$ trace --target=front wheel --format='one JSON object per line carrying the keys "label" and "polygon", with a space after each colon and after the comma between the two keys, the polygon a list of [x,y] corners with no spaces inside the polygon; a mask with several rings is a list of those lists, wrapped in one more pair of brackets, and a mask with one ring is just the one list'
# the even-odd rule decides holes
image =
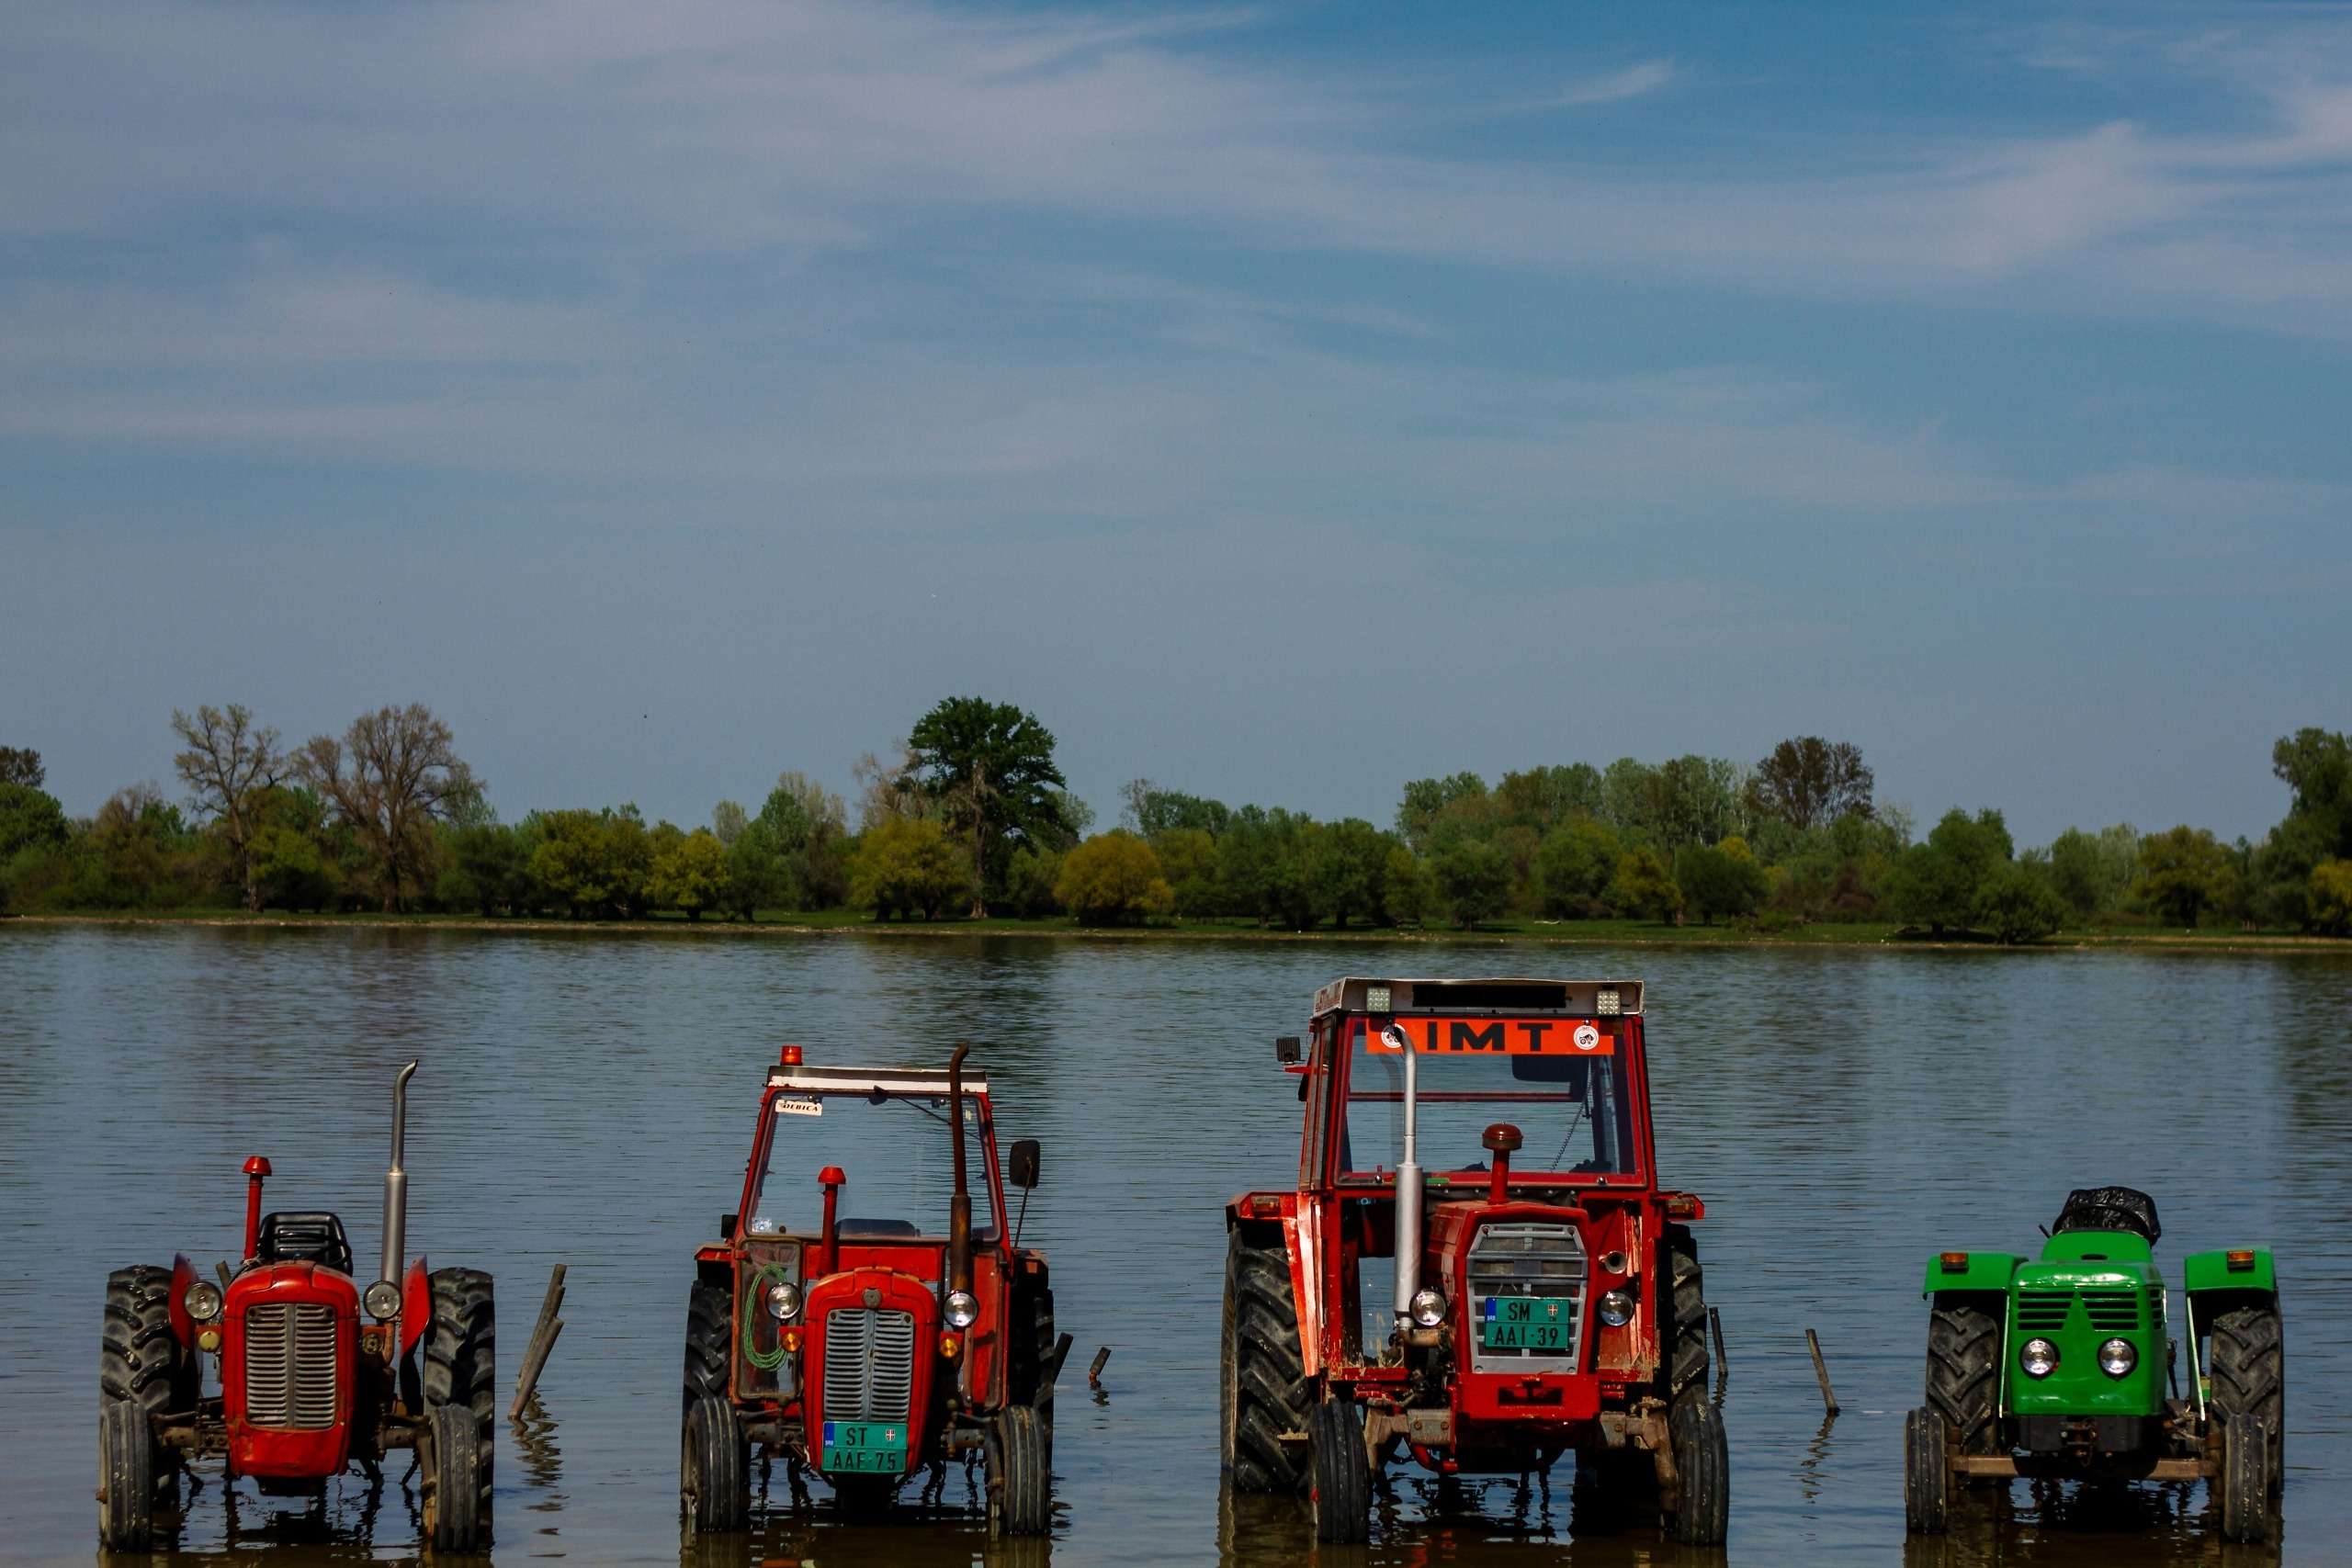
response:
{"label": "front wheel", "polygon": [[1362,1407],[1350,1400],[1333,1400],[1316,1405],[1309,1418],[1311,1478],[1310,1499],[1317,1540],[1327,1543],[1355,1544],[1368,1540],[1372,1485]]}
{"label": "front wheel", "polygon": [[1001,1412],[989,1425],[984,1449],[987,1475],[988,1525],[991,1537],[1023,1537],[1046,1535],[1050,1524],[1050,1447],[1045,1420],[1034,1407],[1012,1404]]}
{"label": "front wheel", "polygon": [[1685,1403],[1672,1409],[1670,1433],[1678,1476],[1679,1495],[1675,1518],[1675,1538],[1685,1545],[1712,1546],[1723,1543],[1728,1528],[1729,1469],[1727,1437],[1720,1410],[1702,1400]]}
{"label": "front wheel", "polygon": [[1947,1424],[1941,1413],[1933,1407],[1920,1407],[1907,1414],[1905,1428],[1905,1527],[1913,1534],[1941,1534],[1948,1529],[1951,1479],[1947,1450]]}
{"label": "front wheel", "polygon": [[156,1485],[155,1442],[146,1408],[132,1400],[102,1403],[100,1416],[101,1469],[98,1493],[101,1545],[107,1550],[143,1551],[152,1545]]}
{"label": "front wheel", "polygon": [[[491,1538],[496,1411],[493,1282],[489,1273],[465,1267],[435,1270],[429,1276],[432,1316],[422,1342],[421,1391],[428,1416],[436,1418],[444,1409],[458,1414],[472,1424],[472,1539],[486,1547]],[[454,1517],[460,1506],[454,1495],[444,1503],[444,1512]]]}
{"label": "front wheel", "polygon": [[1303,1432],[1316,1395],[1306,1373],[1300,1326],[1287,1252],[1277,1229],[1264,1244],[1253,1244],[1243,1228],[1230,1233],[1225,1288],[1221,1367],[1221,1466],[1238,1492],[1300,1494],[1308,1481],[1304,1456],[1295,1438]]}
{"label": "front wheel", "polygon": [[485,1487],[486,1450],[469,1407],[446,1404],[428,1408],[424,1435],[425,1451],[422,1456],[424,1534],[430,1550],[468,1554],[481,1550],[487,1544],[480,1497]]}
{"label": "front wheel", "polygon": [[731,1404],[722,1397],[707,1394],[696,1399],[686,1410],[682,1426],[681,1506],[689,1525],[695,1533],[736,1532],[747,1528],[749,1517],[748,1446]]}

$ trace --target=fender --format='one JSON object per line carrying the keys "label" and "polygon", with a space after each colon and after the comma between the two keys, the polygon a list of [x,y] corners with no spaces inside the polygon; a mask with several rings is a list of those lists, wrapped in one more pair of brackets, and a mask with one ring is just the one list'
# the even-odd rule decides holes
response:
{"label": "fender", "polygon": [[420,1257],[409,1269],[403,1281],[400,1333],[399,1354],[403,1357],[423,1336],[432,1318],[431,1287],[425,1259]]}
{"label": "fender", "polygon": [[198,1277],[195,1268],[186,1255],[175,1255],[174,1263],[167,1306],[170,1325],[175,1337],[184,1349],[193,1349],[195,1326],[185,1307],[185,1293]]}

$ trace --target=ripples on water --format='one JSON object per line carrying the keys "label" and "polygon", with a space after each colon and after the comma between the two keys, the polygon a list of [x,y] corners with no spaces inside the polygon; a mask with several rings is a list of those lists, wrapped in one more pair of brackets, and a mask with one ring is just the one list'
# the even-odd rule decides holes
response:
{"label": "ripples on water", "polygon": [[[1937,1542],[1904,1544],[1899,1420],[1920,1397],[1924,1258],[1940,1247],[2023,1247],[2071,1186],[2120,1181],[2157,1196],[2173,1282],[2182,1250],[2253,1239],[2278,1247],[2290,1351],[2285,1560],[2350,1558],[2345,1406],[2352,1249],[2352,963],[2323,958],[1740,948],[1633,950],[957,938],[818,938],[20,926],[0,931],[0,1548],[7,1562],[90,1560],[97,1312],[107,1269],[186,1251],[203,1267],[240,1246],[243,1157],[267,1152],[278,1201],[339,1209],[362,1255],[373,1250],[391,1069],[413,1055],[411,1248],[494,1270],[502,1290],[507,1387],[551,1263],[570,1264],[567,1327],[528,1421],[505,1435],[498,1460],[497,1558],[711,1564],[1276,1563],[1316,1556],[1296,1505],[1218,1495],[1214,1416],[1224,1199],[1295,1172],[1299,1110],[1269,1043],[1301,1028],[1314,987],[1341,973],[1625,975],[1648,979],[1662,1174],[1709,1199],[1701,1247],[1729,1343],[1733,1562],[2074,1563],[2275,1562],[2278,1550],[2223,1549],[2195,1486],[2054,1493],[2018,1483]],[[736,1199],[763,1066],[788,1038],[821,1061],[934,1062],[968,1034],[994,1083],[1002,1137],[1041,1136],[1046,1170],[1027,1225],[1054,1259],[1060,1324],[1078,1337],[1059,1402],[1056,1537],[993,1551],[967,1521],[850,1530],[775,1475],[756,1535],[682,1551],[675,1522],[678,1349],[692,1249]],[[1330,1562],[1605,1564],[1724,1561],[1674,1547],[1652,1525],[1575,1518],[1566,1467],[1551,1479],[1439,1488],[1400,1468],[1368,1550],[1322,1553]],[[234,1497],[239,1557],[277,1564],[409,1557],[415,1535],[396,1456],[380,1497],[345,1482],[318,1517],[275,1515],[248,1489]],[[178,1553],[219,1561],[231,1526],[216,1469],[187,1514]],[[1802,1333],[1819,1330],[1846,1415],[1826,1426]],[[1114,1348],[1101,1395],[1089,1400],[1081,1369],[1098,1344]]]}

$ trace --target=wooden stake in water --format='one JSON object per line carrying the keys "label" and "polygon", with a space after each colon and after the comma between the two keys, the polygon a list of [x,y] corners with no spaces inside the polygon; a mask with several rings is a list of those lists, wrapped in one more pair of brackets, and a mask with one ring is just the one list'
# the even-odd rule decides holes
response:
{"label": "wooden stake in water", "polygon": [[553,1269],[542,1308],[528,1344],[509,1412],[509,1421],[519,1419],[563,1325],[558,1315],[565,1292],[564,1280],[568,1266],[559,1263]]}
{"label": "wooden stake in water", "polygon": [[1832,1418],[1840,1414],[1840,1406],[1835,1397],[1826,1368],[1826,1364],[1816,1333],[1808,1326],[1805,1334],[1827,1415]]}

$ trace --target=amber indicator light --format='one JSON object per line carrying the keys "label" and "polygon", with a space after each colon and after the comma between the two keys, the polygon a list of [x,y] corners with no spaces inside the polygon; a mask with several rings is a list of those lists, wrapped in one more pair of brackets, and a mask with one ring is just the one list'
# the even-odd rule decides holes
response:
{"label": "amber indicator light", "polygon": [[2255,1253],[2251,1250],[2232,1250],[2225,1254],[2226,1268],[2232,1271],[2252,1271],[2255,1262]]}
{"label": "amber indicator light", "polygon": [[1941,1270],[1948,1273],[1962,1273],[1967,1270],[1969,1255],[1964,1252],[1943,1252],[1939,1257]]}

